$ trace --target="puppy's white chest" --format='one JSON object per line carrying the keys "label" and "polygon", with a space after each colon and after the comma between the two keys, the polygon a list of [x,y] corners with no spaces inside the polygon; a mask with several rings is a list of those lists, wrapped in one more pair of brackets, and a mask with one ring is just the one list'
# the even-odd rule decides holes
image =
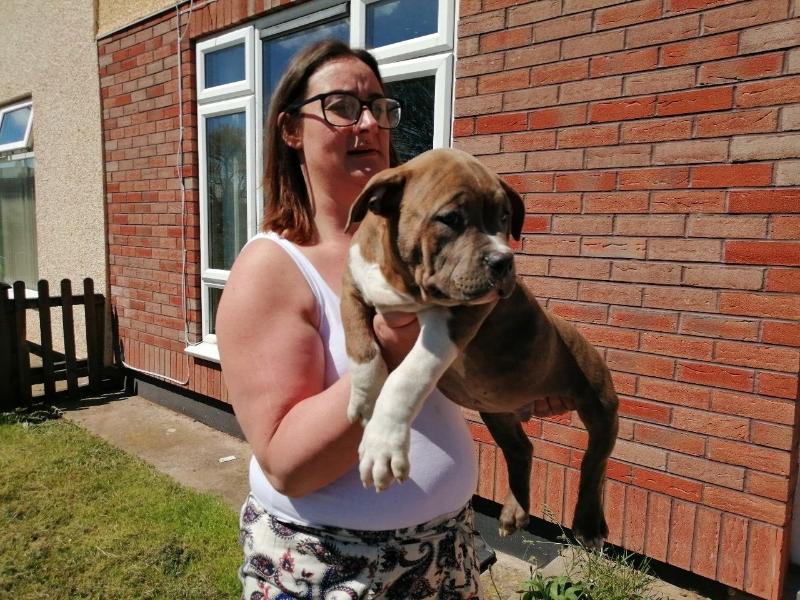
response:
{"label": "puppy's white chest", "polygon": [[366,302],[374,307],[380,312],[398,311],[403,312],[417,312],[424,307],[412,296],[399,290],[390,284],[384,276],[378,263],[366,261],[363,256],[359,245],[355,244],[349,250],[349,268],[355,284]]}

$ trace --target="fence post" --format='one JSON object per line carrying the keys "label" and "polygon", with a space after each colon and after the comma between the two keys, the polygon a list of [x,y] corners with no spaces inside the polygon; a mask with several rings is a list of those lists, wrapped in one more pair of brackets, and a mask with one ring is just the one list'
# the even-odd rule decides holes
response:
{"label": "fence post", "polygon": [[32,401],[32,395],[30,371],[30,354],[27,342],[26,301],[26,289],[24,281],[16,281],[13,286],[14,294],[14,310],[16,326],[16,340],[18,375],[19,403],[23,405],[30,405]]}
{"label": "fence post", "polygon": [[83,281],[84,309],[86,330],[87,358],[87,363],[89,379],[89,387],[94,393],[100,389],[101,378],[102,356],[98,356],[103,350],[98,348],[98,338],[97,331],[98,327],[97,318],[97,310],[95,299],[93,280],[86,277]]}
{"label": "fence post", "polygon": [[77,365],[74,334],[73,297],[72,299],[71,282],[67,279],[62,279],[61,284],[61,300],[65,355],[65,362],[68,392],[69,397],[74,399],[78,397]]}
{"label": "fence post", "polygon": [[16,364],[16,358],[13,350],[16,338],[13,316],[13,303],[8,296],[9,285],[0,281],[0,410],[7,410],[14,407],[17,397],[17,391],[15,387],[16,378],[15,374]]}
{"label": "fence post", "polygon": [[43,380],[46,397],[52,397],[55,393],[55,382],[51,314],[49,288],[49,284],[47,280],[40,280],[37,287],[38,293],[38,301],[37,299],[40,325],[42,356]]}

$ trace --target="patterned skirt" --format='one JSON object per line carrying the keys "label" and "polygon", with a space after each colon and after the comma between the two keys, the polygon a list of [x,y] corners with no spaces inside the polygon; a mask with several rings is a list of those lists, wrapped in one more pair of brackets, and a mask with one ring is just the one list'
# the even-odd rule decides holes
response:
{"label": "patterned skirt", "polygon": [[415,527],[385,531],[366,531],[327,527],[313,528],[282,521],[270,514],[250,495],[240,511],[240,542],[244,551],[244,561],[239,573],[243,586],[243,600],[274,600],[295,599],[318,600],[350,600],[363,599],[412,600],[433,598],[444,600],[478,599],[479,569],[473,544],[473,510],[469,504],[461,510]]}

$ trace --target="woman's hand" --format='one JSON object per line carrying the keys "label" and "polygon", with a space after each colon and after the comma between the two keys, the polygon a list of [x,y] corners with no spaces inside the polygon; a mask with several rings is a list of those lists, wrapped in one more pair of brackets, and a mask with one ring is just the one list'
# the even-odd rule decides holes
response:
{"label": "woman's hand", "polygon": [[373,327],[384,358],[390,370],[396,368],[405,357],[413,346],[419,335],[419,325],[415,313],[390,312],[383,314],[377,313],[373,321]]}

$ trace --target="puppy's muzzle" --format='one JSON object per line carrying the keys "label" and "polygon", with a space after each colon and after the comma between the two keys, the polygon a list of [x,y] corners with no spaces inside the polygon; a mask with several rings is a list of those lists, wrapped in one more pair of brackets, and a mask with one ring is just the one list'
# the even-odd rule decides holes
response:
{"label": "puppy's muzzle", "polygon": [[513,257],[512,253],[493,250],[487,253],[484,257],[484,262],[489,272],[490,279],[501,297],[505,298],[509,296],[513,290],[515,285],[515,277]]}

